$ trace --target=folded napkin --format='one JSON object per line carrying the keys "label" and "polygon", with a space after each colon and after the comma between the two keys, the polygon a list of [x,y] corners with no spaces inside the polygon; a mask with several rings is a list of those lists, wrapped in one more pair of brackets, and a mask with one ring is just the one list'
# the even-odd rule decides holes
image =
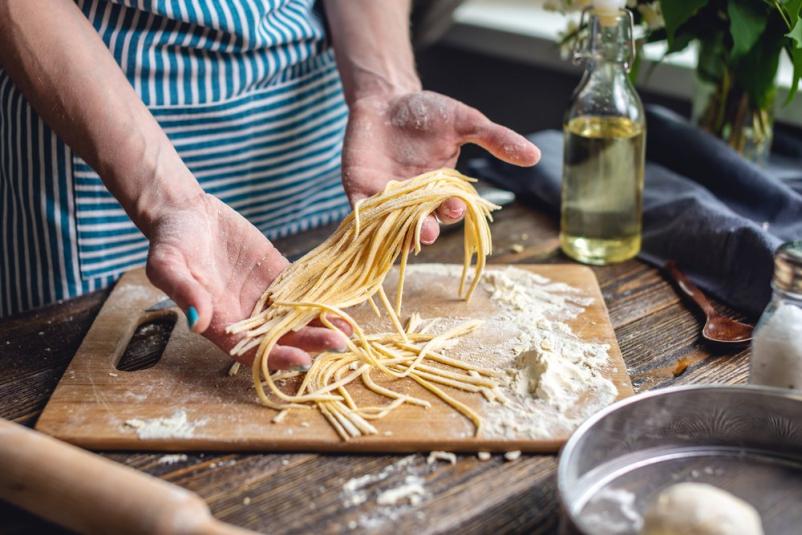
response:
{"label": "folded napkin", "polygon": [[[659,267],[673,258],[695,283],[726,303],[751,316],[757,316],[769,301],[771,294],[770,282],[773,272],[773,252],[782,242],[802,238],[802,141],[778,135],[771,161],[767,167],[760,167],[744,159],[718,139],[702,131],[683,118],[664,108],[653,106],[647,108],[647,157],[644,198],[642,259]],[[563,141],[562,132],[551,130],[530,135],[529,139],[541,148],[542,161],[534,168],[518,168],[490,158],[477,158],[468,163],[471,174],[515,193],[518,199],[537,208],[559,214]]]}

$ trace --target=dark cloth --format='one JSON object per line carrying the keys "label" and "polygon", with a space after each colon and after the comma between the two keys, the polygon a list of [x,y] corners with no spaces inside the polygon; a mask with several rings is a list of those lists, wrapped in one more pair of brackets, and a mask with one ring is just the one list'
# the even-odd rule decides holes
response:
{"label": "dark cloth", "polygon": [[[764,169],[745,160],[720,140],[700,130],[683,118],[664,108],[647,107],[647,162],[645,176],[642,259],[660,267],[671,258],[701,287],[733,307],[756,317],[769,301],[771,294],[770,282],[773,272],[773,252],[782,242],[802,238],[802,142],[789,136],[778,136],[771,162]],[[562,133],[551,130],[530,135],[529,139],[540,147],[543,155],[540,163],[532,168],[518,168],[490,158],[480,158],[469,161],[470,173],[516,194],[519,199],[537,208],[559,214],[563,142]]]}

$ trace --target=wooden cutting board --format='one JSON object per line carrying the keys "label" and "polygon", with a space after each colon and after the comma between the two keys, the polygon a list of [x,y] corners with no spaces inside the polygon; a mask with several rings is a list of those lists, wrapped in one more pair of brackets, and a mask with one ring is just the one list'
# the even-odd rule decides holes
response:
{"label": "wooden cutting board", "polygon": [[[166,296],[148,282],[143,269],[125,273],[102,308],[39,419],[36,428],[55,437],[87,448],[166,451],[223,450],[397,452],[443,450],[454,451],[556,451],[568,437],[564,435],[541,439],[507,439],[475,437],[471,423],[415,384],[401,387],[432,402],[430,409],[404,405],[377,423],[380,434],[343,442],[316,410],[292,410],[280,425],[271,422],[277,412],[259,405],[251,383],[250,370],[242,370],[235,378],[227,375],[231,360],[211,343],[188,330],[183,314],[175,309],[149,313],[143,311]],[[593,303],[568,324],[582,340],[609,344],[609,364],[602,373],[616,385],[619,399],[632,394],[632,388],[595,276],[589,268],[575,265],[516,265],[556,281],[567,283],[593,299]],[[462,317],[485,317],[491,302],[488,292],[478,291],[469,304],[456,300],[454,285],[441,280],[418,280],[406,288],[404,312],[419,311],[423,317],[456,313]],[[137,326],[163,315],[177,312],[179,316],[161,359],[151,368],[127,372],[115,368]],[[141,424],[161,418],[173,418],[168,433],[142,433]],[[478,396],[444,387],[448,392],[482,413],[483,402]],[[369,322],[369,309],[354,310],[357,321]],[[488,342],[505,333],[487,332]],[[361,396],[373,394],[357,391],[354,395],[358,404]],[[185,415],[187,424],[179,425]]]}

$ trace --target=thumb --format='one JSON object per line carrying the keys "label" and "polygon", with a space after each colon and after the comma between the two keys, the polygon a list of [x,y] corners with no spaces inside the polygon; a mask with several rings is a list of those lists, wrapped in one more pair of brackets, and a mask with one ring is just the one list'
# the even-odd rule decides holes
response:
{"label": "thumb", "polygon": [[210,294],[195,278],[187,266],[185,258],[180,253],[169,248],[162,248],[155,246],[149,252],[146,273],[152,283],[167,294],[185,312],[191,331],[202,334],[209,326],[214,312],[212,300]]}
{"label": "thumb", "polygon": [[461,104],[455,116],[455,129],[460,139],[460,144],[469,143],[477,144],[499,159],[511,164],[528,167],[536,164],[540,158],[540,150],[524,137],[510,129],[494,123],[476,109]]}

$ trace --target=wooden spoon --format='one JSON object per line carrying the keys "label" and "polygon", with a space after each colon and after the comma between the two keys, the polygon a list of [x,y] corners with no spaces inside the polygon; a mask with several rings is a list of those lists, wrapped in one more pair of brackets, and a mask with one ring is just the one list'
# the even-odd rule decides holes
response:
{"label": "wooden spoon", "polygon": [[676,264],[673,260],[666,263],[665,268],[676,282],[679,289],[696,303],[706,315],[706,321],[702,331],[703,337],[711,341],[721,343],[742,343],[750,341],[752,337],[753,326],[729,318],[718,313],[703,293],[678,269]]}

